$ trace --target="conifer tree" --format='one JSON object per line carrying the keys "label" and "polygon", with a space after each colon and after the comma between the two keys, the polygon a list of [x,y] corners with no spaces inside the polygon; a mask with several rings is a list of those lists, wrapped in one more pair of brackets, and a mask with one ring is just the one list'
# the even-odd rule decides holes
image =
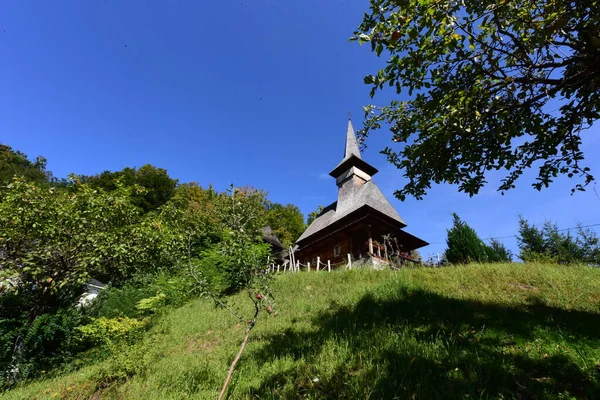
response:
{"label": "conifer tree", "polygon": [[473,229],[463,221],[460,218],[455,212],[453,215],[454,220],[452,228],[448,230],[447,244],[448,248],[445,252],[445,256],[450,263],[486,262],[489,258],[486,250],[486,246]]}

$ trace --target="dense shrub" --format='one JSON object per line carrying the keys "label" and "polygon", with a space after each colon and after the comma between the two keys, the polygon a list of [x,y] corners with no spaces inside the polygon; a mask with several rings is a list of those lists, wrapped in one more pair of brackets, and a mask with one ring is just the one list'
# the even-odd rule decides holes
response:
{"label": "dense shrub", "polygon": [[83,320],[83,316],[79,310],[73,309],[60,309],[52,313],[42,314],[37,316],[31,323],[23,324],[21,320],[15,319],[0,319],[0,364],[4,365],[0,382],[0,387],[9,386],[18,380],[30,378],[72,359],[77,344],[76,339],[77,334],[76,328]]}
{"label": "dense shrub", "polygon": [[161,295],[160,307],[167,306],[175,307],[180,306],[197,295],[194,281],[184,270],[179,273],[161,273],[157,275],[148,274],[139,276],[120,287],[109,287],[102,291],[98,297],[86,308],[87,315],[97,318],[114,318],[123,317],[136,318],[142,316],[146,311],[139,308],[140,302]]}
{"label": "dense shrub", "polygon": [[155,296],[147,298],[140,300],[136,306],[136,308],[140,313],[145,315],[157,313],[159,311],[165,306],[167,296],[163,293],[160,293]]}
{"label": "dense shrub", "polygon": [[160,355],[161,347],[155,342],[156,338],[151,336],[132,345],[124,344],[115,347],[115,350],[112,355],[108,360],[96,374],[95,379],[101,387],[107,387],[113,383],[123,381],[132,376],[144,373],[153,361]]}
{"label": "dense shrub", "polygon": [[123,317],[132,318],[136,318],[140,313],[136,307],[140,300],[156,295],[156,290],[152,287],[140,287],[136,285],[127,285],[121,288],[114,288],[110,287],[102,291],[92,304],[88,307],[87,311],[89,315],[95,318],[108,318],[110,319]]}
{"label": "dense shrub", "polygon": [[75,337],[78,344],[84,347],[89,347],[97,345],[104,345],[122,341],[130,341],[135,338],[138,333],[147,325],[147,321],[142,321],[135,319],[126,317],[110,318],[101,317],[99,318],[92,318],[90,323],[77,327],[75,331]]}

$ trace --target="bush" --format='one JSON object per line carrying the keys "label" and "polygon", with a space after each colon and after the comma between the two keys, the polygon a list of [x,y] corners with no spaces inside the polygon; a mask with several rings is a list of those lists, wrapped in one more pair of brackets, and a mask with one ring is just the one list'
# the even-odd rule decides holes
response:
{"label": "bush", "polygon": [[175,274],[169,274],[165,273],[155,276],[149,284],[155,291],[156,295],[161,293],[165,295],[164,305],[166,306],[177,307],[183,305],[197,294],[195,290],[196,286],[195,281],[186,273],[180,271]]}
{"label": "bush", "polygon": [[164,299],[154,305],[158,308],[165,306],[177,307],[182,305],[196,295],[194,280],[188,275],[181,273],[162,273],[157,275],[139,275],[132,281],[120,288],[110,287],[102,291],[92,304],[86,308],[87,314],[96,318],[103,317],[110,318],[125,317],[134,318],[147,314],[147,309],[137,307],[142,300],[162,295]]}
{"label": "bush", "polygon": [[75,309],[60,309],[54,313],[39,315],[30,325],[22,324],[22,320],[14,320],[6,319],[0,320],[0,361],[3,366],[0,381],[0,387],[10,386],[19,379],[31,378],[71,360],[75,354],[76,340],[76,328],[80,325],[84,318],[80,311]]}
{"label": "bush", "polygon": [[119,288],[108,288],[102,291],[92,304],[87,309],[88,314],[92,317],[97,318],[106,318],[110,319],[127,317],[128,318],[134,318],[140,315],[140,311],[136,307],[140,300],[156,295],[156,290],[152,287],[141,287],[132,284]]}
{"label": "bush", "polygon": [[111,357],[98,372],[95,377],[100,388],[106,387],[116,382],[122,382],[131,377],[145,372],[150,364],[160,355],[161,347],[156,342],[156,337],[153,336],[149,338],[132,345],[124,345],[116,348]]}
{"label": "bush", "polygon": [[136,319],[126,317],[110,318],[101,317],[99,318],[93,318],[91,323],[76,328],[76,339],[79,344],[86,347],[111,344],[122,341],[133,341],[143,329],[147,325],[147,321],[140,321]]}
{"label": "bush", "polygon": [[140,313],[145,314],[152,314],[157,312],[165,306],[167,296],[163,293],[160,293],[155,296],[148,298],[140,300],[136,306],[136,308]]}

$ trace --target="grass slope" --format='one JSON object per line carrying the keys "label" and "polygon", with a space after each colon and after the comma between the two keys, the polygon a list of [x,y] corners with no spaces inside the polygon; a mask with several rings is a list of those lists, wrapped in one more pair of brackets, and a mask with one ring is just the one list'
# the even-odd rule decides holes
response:
{"label": "grass slope", "polygon": [[[234,377],[229,394],[231,399],[312,398],[317,399],[474,398],[600,398],[600,269],[562,266],[504,264],[459,266],[440,269],[416,269],[397,271],[312,272],[278,276],[274,284],[278,312],[270,316],[262,315]],[[142,342],[120,351],[112,358],[54,378],[33,382],[2,394],[1,399],[42,398],[103,398],[152,399],[215,398],[243,335],[243,328],[226,311],[213,308],[208,301],[198,299],[161,317]],[[231,299],[239,304],[246,303],[240,296]]]}

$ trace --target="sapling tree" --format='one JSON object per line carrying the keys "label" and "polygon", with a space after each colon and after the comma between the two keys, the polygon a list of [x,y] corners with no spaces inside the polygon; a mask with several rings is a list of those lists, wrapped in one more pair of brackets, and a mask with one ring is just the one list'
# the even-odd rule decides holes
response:
{"label": "sapling tree", "polygon": [[[210,276],[203,272],[202,264],[193,260],[191,252],[188,260],[190,274],[197,283],[202,293],[213,299],[217,305],[227,311],[242,323],[246,325],[245,333],[238,352],[231,364],[218,398],[221,399],[225,396],[235,368],[239,361],[248,342],[250,334],[255,325],[261,311],[273,312],[274,300],[269,284],[271,278],[267,266],[270,246],[262,241],[261,229],[264,221],[264,193],[251,189],[237,189],[231,186],[228,191],[229,197],[222,210],[225,231],[221,242],[210,247],[204,254],[203,260],[217,260],[226,271],[232,288],[246,293],[248,300],[252,307],[250,315],[246,315],[228,303],[216,291]],[[193,232],[187,232],[191,236]]]}

